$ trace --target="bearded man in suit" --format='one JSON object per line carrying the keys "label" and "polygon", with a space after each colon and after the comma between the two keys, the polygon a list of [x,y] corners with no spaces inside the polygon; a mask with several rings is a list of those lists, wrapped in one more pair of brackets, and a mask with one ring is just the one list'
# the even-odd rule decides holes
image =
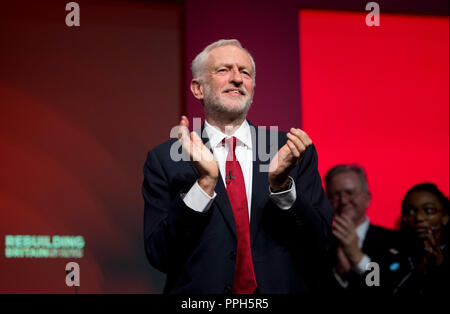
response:
{"label": "bearded man in suit", "polygon": [[[254,126],[245,119],[254,95],[255,79],[255,64],[251,55],[237,40],[219,40],[205,48],[192,62],[191,94],[203,104],[206,119],[200,131],[201,136],[196,132],[189,132],[189,122],[185,115],[181,117],[178,128],[178,138],[167,141],[149,152],[144,168],[143,196],[145,201],[144,220],[145,251],[150,264],[167,275],[164,293],[212,293],[216,294],[289,293],[312,294],[320,288],[321,271],[319,267],[326,257],[331,237],[332,210],[323,190],[317,167],[317,154],[311,140],[305,132],[293,127],[288,133],[265,130],[256,132]],[[275,151],[265,164],[260,152]],[[174,155],[181,150],[189,158],[181,160]]]}

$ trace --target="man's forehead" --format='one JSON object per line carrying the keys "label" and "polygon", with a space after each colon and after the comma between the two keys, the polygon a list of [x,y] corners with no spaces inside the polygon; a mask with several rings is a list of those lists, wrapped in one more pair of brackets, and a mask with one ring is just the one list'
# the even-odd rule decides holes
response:
{"label": "man's forehead", "polygon": [[243,66],[251,67],[251,62],[250,58],[246,52],[239,47],[235,46],[227,45],[229,46],[223,46],[215,48],[209,52],[208,59],[208,63],[212,66],[236,64]]}
{"label": "man's forehead", "polygon": [[335,188],[341,188],[358,187],[362,184],[357,174],[353,171],[347,171],[349,172],[344,172],[336,174],[331,180],[331,185]]}

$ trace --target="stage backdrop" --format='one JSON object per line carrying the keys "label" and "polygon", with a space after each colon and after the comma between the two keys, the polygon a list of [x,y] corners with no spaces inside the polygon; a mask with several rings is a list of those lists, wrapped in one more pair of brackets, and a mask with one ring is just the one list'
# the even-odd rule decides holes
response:
{"label": "stage backdrop", "polygon": [[[288,0],[272,1],[240,0],[221,1],[193,0],[186,3],[186,56],[189,61],[206,45],[221,38],[237,38],[252,54],[256,63],[256,84],[254,101],[248,117],[256,125],[275,125],[285,131],[292,127],[302,127],[311,137],[319,153],[319,170],[323,179],[327,170],[338,163],[358,163],[366,169],[373,198],[368,214],[374,223],[393,229],[400,214],[400,202],[409,187],[423,181],[435,182],[448,196],[449,188],[449,156],[448,135],[449,131],[448,108],[449,104],[448,35],[448,1],[379,1],[381,26],[377,27],[366,26],[366,1],[306,1]],[[191,76],[189,64],[186,64],[186,90],[187,112],[190,117],[202,116],[202,107],[188,90],[187,85]],[[228,7],[238,7],[229,18],[221,18],[210,12],[227,12]]]}
{"label": "stage backdrop", "polygon": [[80,27],[66,27],[65,1],[2,2],[0,13],[0,146],[0,237],[0,292],[75,292],[65,284],[65,264],[71,260],[80,264],[80,292],[162,292],[163,275],[148,266],[143,247],[143,200],[141,195],[142,171],[147,151],[159,143],[168,139],[171,126],[177,123],[181,111],[182,49],[181,25],[182,13],[180,5],[135,1],[80,1]]}
{"label": "stage backdrop", "polygon": [[366,168],[372,200],[368,213],[373,223],[393,229],[399,215],[401,200],[411,186],[417,183],[428,181],[435,183],[448,195],[449,187],[449,21],[447,17],[389,14],[380,14],[380,26],[366,26],[364,13],[348,12],[301,10],[299,14],[299,28],[302,120],[304,129],[316,143],[320,159],[319,170],[323,176],[330,167],[340,163],[357,163]]}
{"label": "stage backdrop", "polygon": [[[323,0],[234,0],[222,1],[200,0],[160,2],[131,0],[79,1],[81,27],[68,27],[65,22],[67,2],[56,0],[2,3],[0,15],[0,292],[56,292],[60,293],[113,292],[162,292],[164,276],[149,266],[144,255],[142,233],[143,203],[141,195],[142,170],[147,150],[168,139],[170,128],[177,122],[181,113],[187,113],[190,118],[201,116],[201,105],[189,93],[190,65],[193,57],[206,45],[221,38],[238,38],[252,53],[257,64],[256,97],[248,118],[257,125],[275,125],[284,131],[293,126],[302,127],[311,135],[319,152],[319,166],[322,175],[334,162],[359,162],[367,168],[374,198],[370,211],[374,221],[390,228],[399,212],[398,202],[408,186],[423,180],[435,181],[448,193],[448,32],[441,31],[442,24],[448,25],[448,1],[377,1],[381,8],[381,28],[371,30],[365,26],[365,3],[358,0],[343,1]],[[80,264],[81,286],[77,289],[65,285],[65,265],[71,260]],[[398,138],[380,140],[373,133],[373,124],[377,129],[384,128]],[[388,12],[430,15],[426,17],[383,15]],[[298,12],[304,8],[332,10],[340,12]],[[355,139],[354,134],[368,131],[369,140]],[[347,123],[345,130],[336,131],[338,118]],[[381,200],[387,193],[392,197],[388,207]],[[376,93],[364,84],[365,80],[378,88]],[[358,118],[350,121],[341,115],[350,113]],[[366,62],[357,51],[372,57]],[[446,96],[447,108],[433,106],[444,102]],[[410,164],[410,153],[419,164]],[[393,77],[388,77],[389,65],[393,70]],[[379,149],[393,151],[385,156]],[[432,15],[445,15],[444,19]]]}

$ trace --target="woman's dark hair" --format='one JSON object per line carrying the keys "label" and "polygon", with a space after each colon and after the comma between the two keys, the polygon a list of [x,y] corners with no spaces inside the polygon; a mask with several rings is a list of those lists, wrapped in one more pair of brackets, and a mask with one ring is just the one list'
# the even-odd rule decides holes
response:
{"label": "woman's dark hair", "polygon": [[[450,214],[449,203],[449,198],[444,195],[438,188],[435,184],[427,182],[415,185],[411,188],[409,190],[406,194],[402,201],[402,217],[403,215],[403,210],[405,207],[406,199],[414,192],[421,192],[423,191],[428,192],[437,197],[443,208],[443,212],[448,215]],[[448,243],[450,239],[450,224],[446,224],[442,229],[441,240],[442,243]],[[412,245],[415,243],[412,241],[406,241]],[[403,228],[403,220],[401,223],[401,231]],[[446,254],[448,254],[448,250],[446,250]],[[420,251],[423,252],[423,250]]]}
{"label": "woman's dark hair", "polygon": [[409,189],[402,201],[402,211],[405,206],[406,199],[408,198],[411,193],[419,191],[423,191],[428,192],[432,194],[437,197],[442,206],[445,213],[450,214],[449,198],[444,195],[438,188],[435,184],[427,182],[423,183],[421,183],[413,186],[413,187]]}

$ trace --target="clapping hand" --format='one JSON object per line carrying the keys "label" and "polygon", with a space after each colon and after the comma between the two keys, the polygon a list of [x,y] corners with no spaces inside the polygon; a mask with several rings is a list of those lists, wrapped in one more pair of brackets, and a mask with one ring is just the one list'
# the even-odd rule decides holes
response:
{"label": "clapping hand", "polygon": [[199,174],[198,183],[203,190],[211,196],[214,194],[214,189],[218,180],[219,172],[216,160],[211,152],[204,144],[199,135],[195,132],[189,132],[189,122],[186,116],[182,116],[179,125],[178,137],[181,142],[182,148],[189,156],[191,162]]}

